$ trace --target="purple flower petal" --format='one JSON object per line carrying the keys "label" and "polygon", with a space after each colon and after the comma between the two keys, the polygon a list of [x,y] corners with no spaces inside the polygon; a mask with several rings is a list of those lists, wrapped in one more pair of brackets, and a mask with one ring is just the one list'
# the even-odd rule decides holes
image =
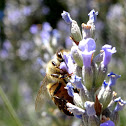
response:
{"label": "purple flower petal", "polygon": [[5,49],[2,49],[0,52],[0,57],[1,59],[5,59],[8,58],[9,54]]}
{"label": "purple flower petal", "polygon": [[74,115],[76,118],[81,119],[82,119],[82,115]]}
{"label": "purple flower petal", "polygon": [[29,16],[31,14],[32,10],[33,9],[29,6],[25,6],[23,9],[23,13],[25,16]]}
{"label": "purple flower petal", "polygon": [[63,11],[63,13],[61,15],[63,19],[64,19],[67,24],[73,23],[72,22],[72,20],[69,13],[65,11]]}
{"label": "purple flower petal", "polygon": [[87,50],[88,52],[94,50],[95,50],[96,46],[96,44],[94,40],[95,39],[89,38],[85,39],[82,39],[84,40],[80,41],[78,46],[81,51],[83,51]]}
{"label": "purple flower petal", "polygon": [[123,101],[121,98],[121,97],[117,98],[113,101],[117,102],[117,104],[115,108],[115,111],[121,111],[124,107],[126,105],[126,101]]}
{"label": "purple flower petal", "polygon": [[49,32],[53,29],[52,28],[48,22],[44,22],[42,26],[43,31]]}
{"label": "purple flower petal", "polygon": [[74,114],[75,115],[81,115],[85,113],[85,109],[84,111],[83,109],[76,106],[70,103],[67,103],[68,110]]}
{"label": "purple flower petal", "polygon": [[73,77],[72,75],[71,83],[75,84],[78,89],[82,89],[83,88],[83,84],[81,82],[81,77],[79,77],[75,75]]}
{"label": "purple flower petal", "polygon": [[7,51],[9,51],[12,47],[12,45],[10,41],[9,40],[5,40],[3,44],[3,48]]}
{"label": "purple flower petal", "polygon": [[86,109],[86,111],[88,116],[92,116],[96,114],[96,112],[94,106],[94,102],[86,101],[84,105]]}
{"label": "purple flower petal", "polygon": [[50,12],[50,8],[46,6],[43,6],[42,11],[43,14],[46,15]]}
{"label": "purple flower petal", "polygon": [[110,78],[109,82],[109,86],[114,86],[116,83],[117,79],[121,77],[121,75],[114,74],[113,72],[109,73],[108,75]]}
{"label": "purple flower petal", "polygon": [[58,67],[64,71],[68,71],[68,69],[65,62],[61,62],[60,65],[60,67]]}
{"label": "purple flower petal", "polygon": [[109,120],[105,122],[100,124],[100,126],[115,126],[114,122],[110,120]]}
{"label": "purple flower petal", "polygon": [[116,51],[115,47],[114,47],[111,49],[112,46],[110,45],[105,44],[107,45],[105,45],[101,48],[104,50],[103,57],[103,62],[104,66],[107,66],[109,63],[111,59],[112,54],[117,52]]}
{"label": "purple flower petal", "polygon": [[89,17],[89,21],[94,23],[94,21],[95,23],[97,18],[98,12],[95,12],[94,8],[93,11],[92,9],[88,15]]}
{"label": "purple flower petal", "polygon": [[56,29],[55,28],[52,32],[52,35],[56,37],[57,39],[60,38],[60,34],[58,30]]}
{"label": "purple flower petal", "polygon": [[64,53],[63,55],[67,68],[68,68],[67,71],[69,74],[72,74],[74,70],[74,62],[72,57],[71,54]]}
{"label": "purple flower petal", "polygon": [[36,24],[34,24],[30,27],[30,31],[32,34],[36,34],[38,32],[38,28]]}
{"label": "purple flower petal", "polygon": [[106,79],[105,81],[104,79],[103,86],[105,89],[108,85],[108,83],[106,83]]}
{"label": "purple flower petal", "polygon": [[68,96],[74,97],[74,94],[73,87],[71,83],[67,83],[66,87],[64,88],[67,89],[68,94],[70,95]]}
{"label": "purple flower petal", "polygon": [[87,51],[82,52],[83,61],[83,65],[86,67],[90,67],[91,65],[92,54],[96,51],[94,50],[89,52]]}

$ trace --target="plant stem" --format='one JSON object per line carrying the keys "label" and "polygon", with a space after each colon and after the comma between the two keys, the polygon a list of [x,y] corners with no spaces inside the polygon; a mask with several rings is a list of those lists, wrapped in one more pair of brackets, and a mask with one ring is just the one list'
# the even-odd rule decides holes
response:
{"label": "plant stem", "polygon": [[10,114],[10,115],[16,124],[18,126],[23,126],[16,114],[16,113],[13,108],[9,100],[1,87],[0,88],[0,95],[5,105],[5,106]]}

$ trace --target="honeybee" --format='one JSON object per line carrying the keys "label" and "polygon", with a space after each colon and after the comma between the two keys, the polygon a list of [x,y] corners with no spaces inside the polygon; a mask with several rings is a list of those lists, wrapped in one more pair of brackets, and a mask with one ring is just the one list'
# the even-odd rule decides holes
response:
{"label": "honeybee", "polygon": [[61,49],[57,51],[56,54],[52,60],[51,59],[47,65],[46,71],[46,75],[40,88],[37,95],[35,103],[35,107],[36,111],[40,110],[40,109],[42,106],[44,100],[44,96],[46,92],[47,91],[51,97],[52,100],[58,108],[66,114],[66,115],[73,116],[73,114],[67,110],[67,108],[66,103],[70,102],[70,103],[74,104],[73,102],[73,98],[68,95],[67,90],[67,89],[63,88],[66,86],[68,78],[71,78],[71,76],[68,72],[64,70],[59,68],[61,62],[65,62],[63,57],[63,53],[64,51],[65,50]]}

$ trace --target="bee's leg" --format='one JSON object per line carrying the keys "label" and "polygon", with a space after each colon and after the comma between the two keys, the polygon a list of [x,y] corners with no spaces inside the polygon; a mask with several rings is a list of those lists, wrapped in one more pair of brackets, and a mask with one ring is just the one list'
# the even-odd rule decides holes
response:
{"label": "bee's leg", "polygon": [[52,65],[56,67],[58,67],[56,63],[53,61],[52,60]]}
{"label": "bee's leg", "polygon": [[65,73],[64,75],[60,74],[51,74],[52,77],[63,79],[67,77],[67,75]]}
{"label": "bee's leg", "polygon": [[51,76],[56,78],[60,78],[60,74],[51,74]]}

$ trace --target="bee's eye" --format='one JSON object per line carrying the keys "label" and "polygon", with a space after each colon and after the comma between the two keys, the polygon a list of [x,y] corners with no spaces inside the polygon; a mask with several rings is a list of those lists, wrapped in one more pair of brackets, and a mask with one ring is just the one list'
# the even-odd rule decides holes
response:
{"label": "bee's eye", "polygon": [[58,52],[57,55],[58,58],[62,59],[62,57],[61,52]]}

